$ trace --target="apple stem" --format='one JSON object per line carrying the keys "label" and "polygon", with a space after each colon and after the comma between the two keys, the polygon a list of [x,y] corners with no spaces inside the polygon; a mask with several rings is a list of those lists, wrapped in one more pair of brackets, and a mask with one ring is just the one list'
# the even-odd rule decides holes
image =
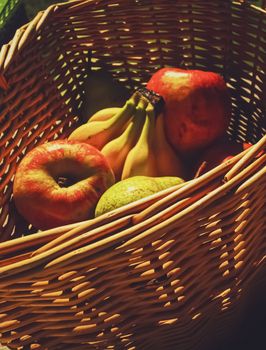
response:
{"label": "apple stem", "polygon": [[203,161],[199,167],[194,177],[194,179],[198,178],[202,173],[206,167],[207,166],[207,162],[205,161]]}
{"label": "apple stem", "polygon": [[58,176],[57,182],[59,186],[63,188],[64,187],[68,187],[74,183],[75,182],[70,180],[70,179],[66,177],[60,176],[59,178]]}

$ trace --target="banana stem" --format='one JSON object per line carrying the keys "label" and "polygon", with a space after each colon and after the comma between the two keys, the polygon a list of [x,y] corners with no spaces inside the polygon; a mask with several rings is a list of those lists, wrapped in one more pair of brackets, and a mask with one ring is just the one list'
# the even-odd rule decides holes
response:
{"label": "banana stem", "polygon": [[144,97],[142,96],[141,95],[138,103],[137,108],[143,111],[143,113],[146,109],[148,105],[148,100]]}
{"label": "banana stem", "polygon": [[141,122],[142,119],[146,117],[146,109],[149,103],[148,99],[140,94],[136,93],[134,93],[132,97],[133,100],[134,98],[136,105],[136,107],[134,112],[132,116],[133,116],[133,118],[138,120]]}
{"label": "banana stem", "polygon": [[[149,144],[152,144],[152,137],[155,125],[155,117],[154,108],[152,104],[148,102],[145,107],[145,120],[144,125],[140,138],[145,138],[149,140]],[[146,98],[142,100],[145,101],[147,102]],[[139,104],[141,104],[142,103],[141,100]],[[140,108],[138,104],[138,107],[136,108]],[[144,101],[143,104],[144,105],[145,105]]]}
{"label": "banana stem", "polygon": [[162,96],[155,92],[146,88],[142,87],[143,88],[139,88],[136,92],[137,96],[139,94],[141,99],[145,99],[153,106],[155,114],[155,116],[161,113],[164,107],[165,103],[165,102]]}
{"label": "banana stem", "polygon": [[109,123],[106,123],[108,128],[112,125],[116,124],[117,125],[121,125],[121,126],[126,122],[127,122],[130,117],[135,114],[136,108],[136,104],[132,96],[125,104],[117,114],[115,114],[111,119],[110,117]]}
{"label": "banana stem", "polygon": [[149,102],[146,108],[146,113],[150,120],[150,122],[154,127],[155,119],[156,116],[154,106],[150,103]]}

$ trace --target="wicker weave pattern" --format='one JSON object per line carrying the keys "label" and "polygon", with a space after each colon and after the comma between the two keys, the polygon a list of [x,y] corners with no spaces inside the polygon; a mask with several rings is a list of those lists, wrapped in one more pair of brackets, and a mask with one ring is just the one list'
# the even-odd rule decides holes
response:
{"label": "wicker weave pattern", "polygon": [[[0,245],[0,342],[14,349],[137,349],[203,349],[213,341],[211,334],[223,333],[235,323],[252,290],[265,285],[266,225],[266,155],[255,156],[266,147],[265,127],[266,13],[244,3],[225,1],[139,1],[127,0],[107,1],[77,0],[48,8],[27,25],[19,30],[12,42],[2,48],[0,55],[0,109],[1,178]],[[18,163],[24,154],[37,144],[68,135],[79,122],[79,109],[83,101],[85,81],[90,69],[105,68],[132,89],[145,83],[154,70],[165,65],[204,68],[222,73],[231,89],[233,112],[232,122],[228,131],[234,139],[257,143],[247,151],[199,178],[191,181],[180,187],[175,187],[96,219],[18,238],[23,233],[34,231],[17,215],[12,202],[12,180]]]}

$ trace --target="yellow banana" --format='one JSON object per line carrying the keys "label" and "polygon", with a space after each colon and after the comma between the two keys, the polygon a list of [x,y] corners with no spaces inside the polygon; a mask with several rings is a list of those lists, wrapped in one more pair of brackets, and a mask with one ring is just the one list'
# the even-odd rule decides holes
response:
{"label": "yellow banana", "polygon": [[120,112],[122,107],[109,107],[100,110],[93,114],[88,120],[89,122],[92,121],[101,121],[106,120],[111,118],[116,114]]}
{"label": "yellow banana", "polygon": [[100,150],[101,150],[104,145],[112,139],[118,136],[122,131],[124,126],[129,120],[134,112],[136,105],[135,99],[131,97],[125,104],[114,116],[106,120],[95,120],[89,121],[85,124],[82,125],[73,131],[69,137],[69,140],[74,140],[82,142],[87,142]]}
{"label": "yellow banana", "polygon": [[156,119],[155,126],[155,135],[154,144],[156,156],[156,165],[158,173],[158,176],[171,176],[184,177],[184,170],[181,162],[178,155],[175,152],[172,147],[168,142],[165,135],[164,126],[164,121],[163,114],[159,114]]}
{"label": "yellow banana", "polygon": [[121,180],[121,176],[125,160],[129,152],[134,146],[136,143],[144,123],[145,113],[143,109],[137,106],[136,111],[132,119],[125,130],[121,135],[107,143],[101,150],[102,154],[106,157],[115,175],[116,181]]}
{"label": "yellow banana", "polygon": [[150,102],[147,104],[145,120],[140,136],[136,144],[129,152],[126,158],[123,170],[121,179],[125,179],[134,176],[141,175],[152,176],[156,176],[157,172],[154,152],[153,148],[155,125],[155,118],[154,109]]}

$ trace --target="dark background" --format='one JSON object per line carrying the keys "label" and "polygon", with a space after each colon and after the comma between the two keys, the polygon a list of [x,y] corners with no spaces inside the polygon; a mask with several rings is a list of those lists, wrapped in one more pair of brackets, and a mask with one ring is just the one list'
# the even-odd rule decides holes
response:
{"label": "dark background", "polygon": [[222,344],[218,344],[216,349],[207,349],[210,350],[266,350],[266,298],[264,292],[266,292],[264,289],[260,294],[245,310],[243,319],[239,323],[237,326],[233,336],[229,336]]}

